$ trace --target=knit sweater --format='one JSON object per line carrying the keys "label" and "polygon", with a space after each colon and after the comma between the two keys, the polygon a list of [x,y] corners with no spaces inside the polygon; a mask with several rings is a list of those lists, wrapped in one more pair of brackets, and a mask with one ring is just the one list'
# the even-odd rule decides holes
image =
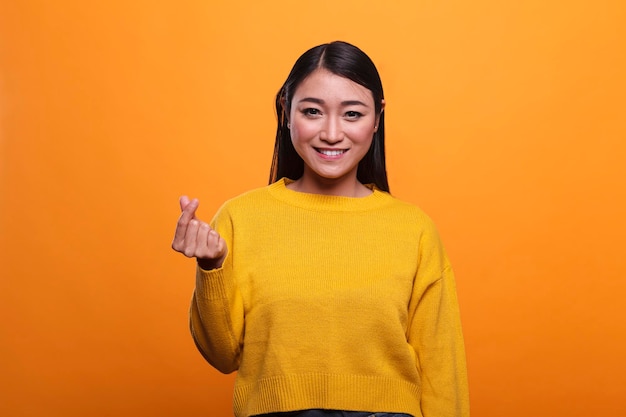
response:
{"label": "knit sweater", "polygon": [[195,289],[190,311],[191,332],[199,350],[209,363],[223,373],[237,372],[234,391],[234,412],[237,417],[246,417],[265,413],[317,408],[359,411],[407,413],[416,417],[469,417],[469,406],[464,347],[453,273],[433,223],[421,210],[373,187],[373,193],[363,198],[320,195],[297,192],[286,187],[290,180],[284,179],[268,186],[248,192],[224,203],[211,223],[228,245],[228,254],[221,268],[209,271],[197,268]]}

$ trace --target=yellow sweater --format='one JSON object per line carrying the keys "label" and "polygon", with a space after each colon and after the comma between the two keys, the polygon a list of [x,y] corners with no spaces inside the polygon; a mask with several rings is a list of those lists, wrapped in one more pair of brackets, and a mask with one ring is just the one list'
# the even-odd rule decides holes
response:
{"label": "yellow sweater", "polygon": [[366,198],[352,198],[301,193],[286,188],[286,178],[266,187],[248,192],[225,203],[215,216],[213,225],[227,243],[229,252],[223,266],[211,271],[197,270],[196,287],[190,310],[191,332],[199,350],[210,364],[223,373],[238,371],[234,390],[234,409],[236,417],[244,417],[265,413],[317,408],[359,411],[408,413],[416,417],[468,417],[469,405],[464,348],[453,273],[432,221],[419,209],[376,189]]}

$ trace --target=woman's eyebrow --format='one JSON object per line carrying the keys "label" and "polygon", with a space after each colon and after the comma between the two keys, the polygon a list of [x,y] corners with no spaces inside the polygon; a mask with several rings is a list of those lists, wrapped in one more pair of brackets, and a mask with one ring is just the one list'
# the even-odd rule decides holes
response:
{"label": "woman's eyebrow", "polygon": [[345,101],[341,101],[343,102],[341,104],[345,106],[354,105],[359,105],[367,107],[367,104],[358,100],[349,100]]}
{"label": "woman's eyebrow", "polygon": [[316,98],[310,97],[305,97],[298,101],[301,102],[309,102],[322,105],[323,104],[325,103],[324,100]]}
{"label": "woman's eyebrow", "polygon": [[[321,99],[312,97],[305,97],[298,101],[301,102],[309,102],[321,105],[325,104],[325,101]],[[361,101],[357,100],[347,100],[341,102],[341,106],[359,105],[367,107],[367,104]]]}

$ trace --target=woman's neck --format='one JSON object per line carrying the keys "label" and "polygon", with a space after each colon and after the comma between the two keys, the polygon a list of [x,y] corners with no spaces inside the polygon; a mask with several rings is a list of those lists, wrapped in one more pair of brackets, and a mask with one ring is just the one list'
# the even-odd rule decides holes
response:
{"label": "woman's neck", "polygon": [[354,178],[339,179],[313,178],[305,174],[300,178],[288,184],[286,188],[299,192],[314,194],[350,197],[360,198],[372,194],[372,190],[367,187]]}

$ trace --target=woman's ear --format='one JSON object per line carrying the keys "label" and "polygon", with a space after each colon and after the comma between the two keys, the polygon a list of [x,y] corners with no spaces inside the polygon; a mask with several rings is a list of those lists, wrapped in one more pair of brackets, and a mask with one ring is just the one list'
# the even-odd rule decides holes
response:
{"label": "woman's ear", "polygon": [[376,116],[376,121],[374,131],[375,133],[378,129],[379,123],[380,122],[380,118],[385,108],[386,103],[384,99],[381,99],[381,106],[380,111]]}

